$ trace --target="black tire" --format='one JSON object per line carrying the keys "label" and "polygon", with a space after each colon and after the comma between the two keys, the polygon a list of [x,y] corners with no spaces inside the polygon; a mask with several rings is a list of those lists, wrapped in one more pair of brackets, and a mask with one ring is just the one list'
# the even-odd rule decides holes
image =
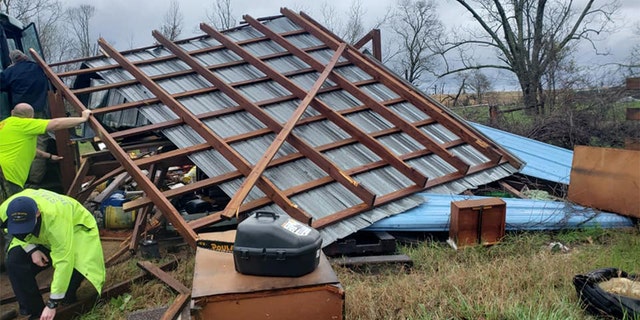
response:
{"label": "black tire", "polygon": [[605,268],[592,271],[584,275],[578,275],[574,276],[573,281],[577,294],[580,300],[585,306],[588,311],[594,314],[611,318],[622,319],[640,319],[640,299],[636,299],[607,292],[598,285],[601,282],[607,281],[615,277],[627,278],[636,281],[640,281],[640,276],[636,275],[630,275],[623,271],[616,268]]}

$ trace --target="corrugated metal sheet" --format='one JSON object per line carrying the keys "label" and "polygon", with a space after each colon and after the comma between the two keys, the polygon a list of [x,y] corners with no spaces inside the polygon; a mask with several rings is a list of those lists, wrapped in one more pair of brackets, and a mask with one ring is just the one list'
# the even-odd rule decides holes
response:
{"label": "corrugated metal sheet", "polygon": [[[506,204],[506,230],[550,230],[571,229],[587,227],[614,228],[633,227],[633,223],[630,218],[607,212],[600,211],[571,204],[567,202],[536,200],[508,198],[503,198]],[[451,202],[484,198],[475,196],[452,195],[428,193],[419,193],[418,196],[422,197],[424,202],[418,206],[405,212],[376,222],[365,229],[372,231],[445,232],[449,230],[451,209]]]}
{"label": "corrugated metal sheet", "polygon": [[570,182],[570,175],[573,156],[573,151],[548,144],[476,123],[469,123],[474,127],[485,135],[498,143],[525,162],[525,166],[521,169],[520,173],[537,178],[568,185]]}

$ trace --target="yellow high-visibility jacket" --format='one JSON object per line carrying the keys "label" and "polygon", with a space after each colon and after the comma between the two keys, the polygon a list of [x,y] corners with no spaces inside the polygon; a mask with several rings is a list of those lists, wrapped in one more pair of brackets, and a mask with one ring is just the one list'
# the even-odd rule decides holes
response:
{"label": "yellow high-visibility jacket", "polygon": [[38,236],[30,234],[26,237],[24,243],[14,237],[9,247],[10,248],[20,245],[28,252],[39,244],[51,250],[50,254],[54,271],[51,287],[50,299],[61,299],[65,296],[74,268],[78,270],[96,289],[100,294],[105,280],[105,267],[102,248],[96,221],[92,214],[80,203],[73,198],[43,189],[26,189],[9,198],[0,205],[0,219],[4,223],[7,218],[7,208],[13,197],[26,196],[31,198],[36,202],[41,215],[42,222]]}

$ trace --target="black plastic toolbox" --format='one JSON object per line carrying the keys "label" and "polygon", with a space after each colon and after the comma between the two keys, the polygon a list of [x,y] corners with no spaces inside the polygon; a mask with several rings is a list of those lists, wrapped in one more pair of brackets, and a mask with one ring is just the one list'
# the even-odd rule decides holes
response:
{"label": "black plastic toolbox", "polygon": [[237,272],[248,275],[294,277],[300,276],[310,273],[318,266],[322,241],[320,234],[317,230],[296,220],[285,214],[277,214],[272,212],[258,211],[238,224],[233,251],[235,268]]}

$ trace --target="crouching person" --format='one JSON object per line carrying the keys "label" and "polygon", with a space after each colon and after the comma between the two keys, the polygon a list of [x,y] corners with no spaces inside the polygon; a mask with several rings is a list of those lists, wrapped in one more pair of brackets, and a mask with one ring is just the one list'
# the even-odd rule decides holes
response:
{"label": "crouching person", "polygon": [[[13,237],[7,254],[6,263],[7,274],[19,304],[21,314],[30,315],[30,319],[54,319],[57,306],[61,303],[73,303],[76,299],[76,292],[83,279],[87,279],[100,294],[105,280],[105,267],[98,227],[92,214],[73,198],[42,189],[26,189],[6,199],[0,207],[0,221]],[[35,276],[50,265],[54,268],[49,301],[45,304],[39,291]]]}

